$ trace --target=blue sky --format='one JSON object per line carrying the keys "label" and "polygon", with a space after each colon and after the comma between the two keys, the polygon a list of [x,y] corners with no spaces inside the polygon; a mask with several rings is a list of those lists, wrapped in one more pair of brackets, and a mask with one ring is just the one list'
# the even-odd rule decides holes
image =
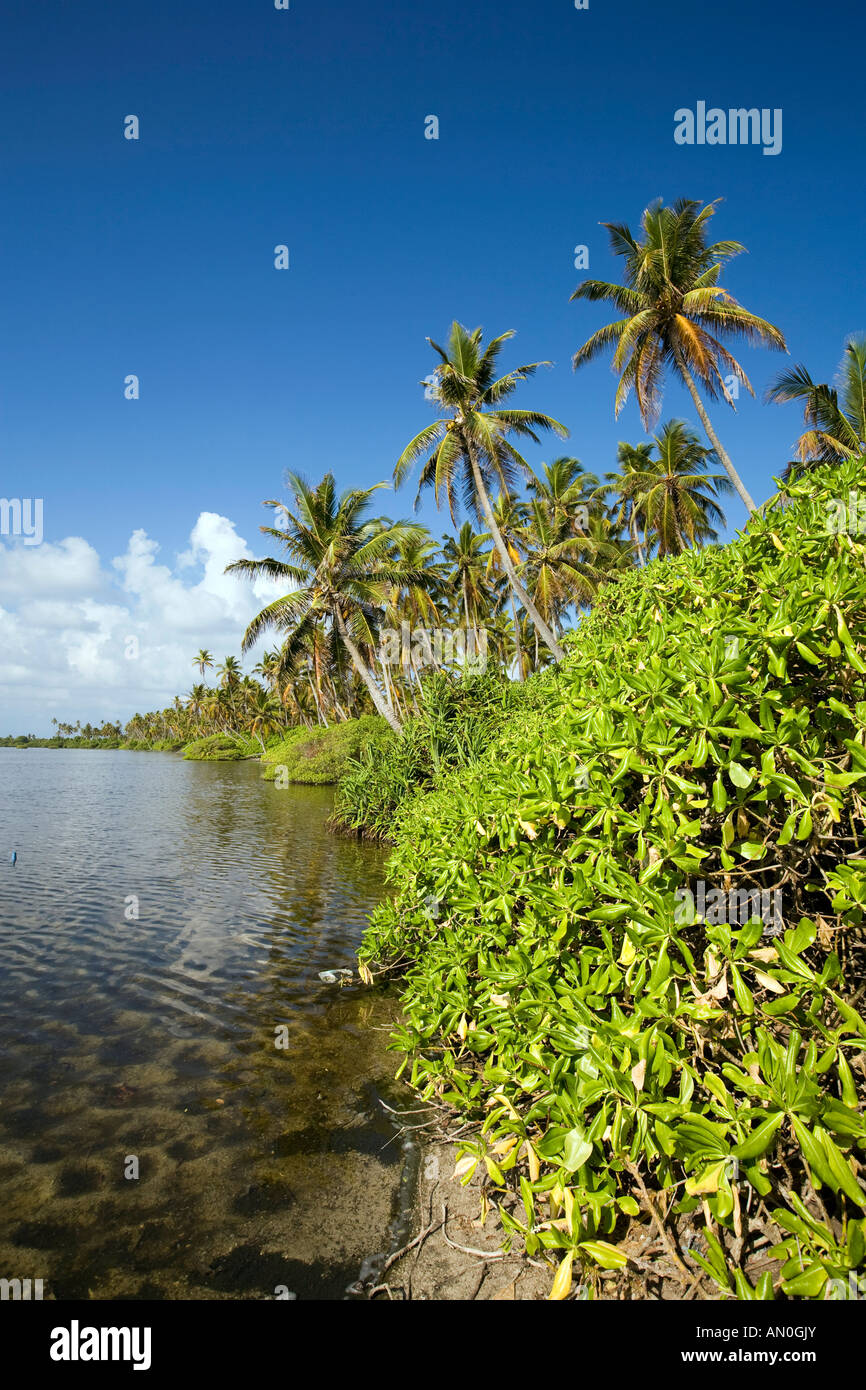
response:
{"label": "blue sky", "polygon": [[[144,551],[182,587],[165,589],[171,608],[185,586],[206,599],[203,624],[221,591],[199,587],[235,536],[261,554],[262,498],[279,495],[286,467],[317,477],[330,468],[344,487],[388,479],[400,448],[432,417],[419,382],[434,362],[425,336],[443,339],[453,317],[491,332],[518,331],[505,364],[548,357],[556,364],[524,389],[520,403],[545,409],[570,427],[570,440],[528,451],[533,465],[567,451],[598,473],[614,466],[617,440],[645,437],[633,402],[614,420],[614,378],[606,361],[572,373],[570,355],[606,317],[603,308],[568,301],[582,276],[620,278],[600,220],[637,222],[653,197],[724,198],[714,228],[749,247],[726,273],[726,288],[785,332],[791,354],[822,380],[834,374],[848,332],[864,329],[862,132],[850,109],[862,82],[863,20],[854,6],[762,5],[736,0],[713,12],[679,4],[597,0],[579,12],[570,0],[347,4],[292,0],[289,12],[260,0],[125,5],[7,0],[2,21],[3,309],[0,319],[0,496],[45,498],[45,544],[23,556],[31,573],[43,562],[43,607],[29,614],[20,578],[7,581],[22,548],[0,539],[0,612],[19,616],[3,640],[18,674],[0,681],[0,727],[45,727],[50,712],[74,717],[153,706],[109,652],[127,615],[152,645],[146,692],[175,691],[179,656],[155,639],[156,611],[120,564],[133,532],[146,532]],[[759,398],[712,410],[723,441],[757,501],[767,496],[800,428],[796,409],[763,406],[762,389],[786,359],[772,352],[740,353]],[[709,106],[783,109],[783,152],[772,158],[754,146],[676,146],[673,112],[703,100]],[[56,635],[50,681],[34,630],[50,633],[51,569],[61,598],[75,596],[82,625],[65,661]],[[229,604],[202,637],[237,648],[250,595]],[[225,519],[219,547],[189,544],[201,514]],[[669,384],[661,417],[694,415],[687,395]],[[382,501],[391,514],[410,513],[413,489]],[[419,514],[439,533],[447,523],[427,501]],[[79,545],[73,581],[62,583],[72,537]],[[274,270],[274,245],[290,246],[290,270]],[[589,246],[589,272],[574,270],[574,245]],[[123,399],[126,374],[140,376],[140,400]],[[123,139],[125,115],[140,117],[140,140]],[[425,116],[439,117],[439,141],[424,139]],[[729,501],[730,530],[743,521],[738,501]],[[68,611],[58,633],[76,626]]]}

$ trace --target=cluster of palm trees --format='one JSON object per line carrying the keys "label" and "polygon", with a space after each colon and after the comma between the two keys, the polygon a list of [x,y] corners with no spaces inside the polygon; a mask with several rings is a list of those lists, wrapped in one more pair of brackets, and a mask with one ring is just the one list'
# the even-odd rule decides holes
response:
{"label": "cluster of palm trees", "polygon": [[122,737],[123,725],[118,722],[104,721],[100,724],[96,725],[89,722],[82,724],[80,720],[73,723],[60,721],[53,717],[51,723],[55,726],[57,737],[78,738],[91,741],[102,740],[118,740]]}
{"label": "cluster of palm trees", "polygon": [[[289,473],[292,504],[265,503],[277,510],[277,523],[260,529],[280,544],[284,558],[238,559],[228,570],[274,582],[275,597],[248,626],[241,646],[246,652],[267,632],[278,640],[249,677],[231,656],[217,669],[218,685],[197,684],[172,713],[203,731],[248,731],[262,742],[288,724],[340,721],[373,707],[397,731],[422,696],[419,666],[411,652],[397,663],[383,651],[382,634],[403,627],[485,629],[488,653],[516,679],[563,655],[562,633],[624,569],[714,541],[725,520],[719,499],[736,491],[750,515],[756,506],[716,433],[703,400],[723,399],[732,407],[740,384],[754,394],[746,373],[722,338],[786,349],[780,329],[741,306],[718,282],[726,262],[745,249],[735,241],[708,242],[708,229],[717,205],[681,200],[669,207],[654,202],[644,213],[638,236],[623,225],[607,223],[612,251],[624,259],[623,285],[586,279],[571,298],[612,304],[621,317],[597,330],[573,357],[575,369],[608,349],[617,374],[616,415],[633,389],[648,439],[636,444],[620,443],[615,468],[599,479],[566,454],[534,473],[517,445],[569,431],[551,416],[510,404],[516,389],[546,363],[533,362],[500,372],[499,359],[511,331],[484,343],[482,332],[453,323],[446,347],[429,340],[437,359],[426,393],[438,413],[405,447],[394,468],[394,485],[399,489],[419,461],[418,497],[429,489],[456,529],[440,546],[422,524],[372,514],[374,495],[385,483],[338,493],[331,472],[316,485]],[[803,401],[807,427],[790,470],[863,451],[866,438],[866,340],[851,339],[846,350],[841,391],[814,381],[802,365],[776,378],[767,398]],[[683,420],[671,419],[657,428],[668,373],[686,385],[708,443]],[[214,660],[202,651],[195,660],[202,679]],[[456,530],[461,509],[471,518]]]}

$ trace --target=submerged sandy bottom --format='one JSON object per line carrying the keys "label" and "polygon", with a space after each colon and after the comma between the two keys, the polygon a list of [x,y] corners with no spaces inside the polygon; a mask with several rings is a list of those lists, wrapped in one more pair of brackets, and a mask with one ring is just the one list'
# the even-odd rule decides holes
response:
{"label": "submerged sandy bottom", "polygon": [[[300,1298],[344,1298],[373,1258],[400,1244],[407,1151],[383,1103],[406,1105],[406,1091],[391,1081],[399,1059],[385,1047],[397,1007],[377,992],[322,984],[320,970],[353,967],[367,914],[383,894],[381,852],[329,836],[323,826],[332,801],[327,789],[277,789],[261,782],[257,765],[186,764],[171,756],[47,751],[0,754],[0,845],[15,843],[19,862],[0,868],[0,1277],[42,1279],[50,1299],[266,1299],[281,1287]],[[138,916],[124,915],[133,894]]]}

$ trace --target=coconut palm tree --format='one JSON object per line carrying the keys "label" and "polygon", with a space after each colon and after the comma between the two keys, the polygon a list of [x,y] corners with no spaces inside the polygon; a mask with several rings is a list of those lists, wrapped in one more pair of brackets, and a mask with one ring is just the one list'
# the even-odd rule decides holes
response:
{"label": "coconut palm tree", "polygon": [[[333,474],[327,473],[315,489],[299,475],[286,475],[294,495],[295,513],[282,509],[283,528],[261,527],[262,532],[278,540],[286,550],[290,562],[271,558],[257,560],[241,559],[227,566],[226,570],[297,586],[273,601],[252,620],[243,637],[242,648],[246,652],[266,630],[275,630],[281,634],[284,660],[307,643],[317,624],[326,622],[345,648],[377,711],[398,734],[403,727],[380,689],[360,649],[375,650],[387,586],[408,583],[415,576],[397,557],[397,549],[419,530],[413,523],[398,521],[385,526],[365,520],[373,494],[387,484],[379,483],[367,489],[350,489],[337,496]],[[270,500],[263,505],[276,509],[280,504]]]}
{"label": "coconut palm tree", "polygon": [[[446,575],[438,545],[425,527],[420,526],[398,548],[400,561],[414,577],[406,584],[392,586],[388,594],[384,617],[384,626],[393,631],[402,630],[403,621],[408,623],[410,632],[416,629],[438,626],[447,606]],[[416,687],[420,691],[420,672],[416,664],[412,641],[406,646],[401,636],[398,667],[406,678],[412,702],[418,710]],[[392,672],[389,649],[381,647],[378,655],[383,668],[385,690],[391,703],[397,699],[395,678]],[[415,677],[414,685],[409,676],[410,669]],[[382,523],[390,525],[390,519],[382,518]]]}
{"label": "coconut palm tree", "polygon": [[718,535],[713,524],[725,525],[724,514],[715,499],[719,494],[732,492],[732,484],[724,473],[707,473],[707,466],[717,462],[715,453],[702,445],[696,433],[683,420],[669,420],[654,438],[657,458],[647,456],[645,466],[640,467],[640,456],[637,449],[631,459],[629,470],[620,475],[621,496],[643,517],[648,543],[652,533],[660,556],[682,553],[689,546],[715,540]]}
{"label": "coconut palm tree", "polygon": [[646,564],[645,548],[649,548],[646,533],[642,543],[639,532],[646,531],[646,521],[635,499],[637,495],[630,486],[629,481],[634,473],[645,473],[651,470],[652,441],[648,441],[634,446],[621,440],[618,446],[617,457],[620,467],[619,471],[606,473],[604,481],[597,490],[597,495],[602,496],[613,493],[615,500],[611,508],[611,521],[619,528],[626,527],[641,568]]}
{"label": "coconut palm tree", "polygon": [[570,298],[612,303],[624,316],[596,331],[572,358],[575,369],[615,345],[612,366],[620,374],[615,403],[617,416],[634,387],[643,425],[649,430],[660,414],[665,368],[672,368],[686,386],[711,445],[750,514],[756,506],[714,431],[697,386],[713,401],[721,395],[734,406],[724,376],[733,376],[755,395],[744,369],[719,340],[719,335],[737,337],[751,343],[785,350],[785,340],[779,329],[745,309],[717,283],[725,262],[746,249],[740,243],[727,240],[707,245],[708,224],[718,200],[703,207],[695,200],[680,199],[668,208],[659,199],[646,209],[641,220],[642,238],[637,239],[626,225],[607,223],[612,251],[625,259],[625,286],[586,279]]}
{"label": "coconut palm tree", "polygon": [[527,523],[522,533],[523,545],[527,557],[521,571],[526,578],[534,601],[554,631],[560,628],[563,617],[571,606],[589,604],[618,556],[616,549],[609,541],[600,541],[587,534],[575,534],[569,517],[537,496],[531,505]]}
{"label": "coconut palm tree", "polygon": [[814,382],[805,366],[799,363],[791,370],[778,375],[767,390],[767,400],[778,403],[796,400],[804,402],[804,419],[809,427],[796,442],[797,460],[787,466],[786,475],[810,470],[826,462],[837,462],[866,452],[866,336],[851,336],[846,343],[835,386]]}
{"label": "coconut palm tree", "polygon": [[211,653],[204,649],[200,649],[192,663],[198,667],[201,676],[204,680],[206,669],[213,667],[213,658]]}
{"label": "coconut palm tree", "polygon": [[527,484],[528,491],[542,501],[555,521],[564,523],[570,534],[578,534],[587,529],[588,515],[591,506],[595,503],[599,481],[595,474],[584,471],[578,459],[566,456],[557,457],[551,464],[544,464],[541,479],[533,473]]}
{"label": "coconut palm tree", "polygon": [[208,695],[208,688],[202,683],[194,684],[187,698],[186,707],[189,712],[195,721],[200,720],[203,715]]}
{"label": "coconut palm tree", "polygon": [[529,466],[507,437],[513,435],[538,441],[537,431],[553,431],[564,438],[568,432],[563,425],[538,411],[503,408],[502,403],[544,363],[525,364],[497,378],[497,360],[505,342],[515,335],[511,330],[494,339],[482,351],[482,329],[469,332],[455,320],[451,328],[447,351],[428,338],[440,360],[426,394],[445,412],[442,417],[416,435],[398,459],[394,472],[395,486],[400,486],[415,461],[426,454],[419,481],[418,494],[432,485],[437,506],[446,500],[452,520],[456,523],[457,489],[471,512],[486,523],[511,587],[552,653],[559,659],[565,654],[521,582],[496,523],[490,496],[491,491],[512,494],[520,472],[529,473]]}
{"label": "coconut palm tree", "polygon": [[462,616],[467,630],[484,626],[488,617],[498,605],[495,585],[489,578],[489,534],[475,532],[469,521],[463,523],[457,537],[445,536],[442,552],[445,563],[451,567],[451,580],[455,597],[459,595]]}
{"label": "coconut palm tree", "polygon": [[258,739],[264,753],[266,749],[266,739],[282,727],[282,710],[280,704],[270,693],[259,687],[252,697],[249,705],[250,723],[250,733]]}

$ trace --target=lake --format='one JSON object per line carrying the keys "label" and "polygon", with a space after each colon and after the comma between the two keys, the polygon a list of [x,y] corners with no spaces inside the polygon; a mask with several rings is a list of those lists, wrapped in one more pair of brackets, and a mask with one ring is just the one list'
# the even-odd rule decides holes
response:
{"label": "lake", "polygon": [[2,749],[0,764],[0,1277],[44,1279],[45,1297],[109,1299],[340,1298],[405,1235],[413,1153],[387,1108],[408,1104],[392,1078],[399,1059],[385,1047],[397,1006],[378,993],[321,984],[317,973],[332,967],[353,969],[367,914],[384,893],[384,855],[375,847],[329,835],[330,788],[278,788],[262,781],[259,763],[194,763],[175,755],[118,751]]}

